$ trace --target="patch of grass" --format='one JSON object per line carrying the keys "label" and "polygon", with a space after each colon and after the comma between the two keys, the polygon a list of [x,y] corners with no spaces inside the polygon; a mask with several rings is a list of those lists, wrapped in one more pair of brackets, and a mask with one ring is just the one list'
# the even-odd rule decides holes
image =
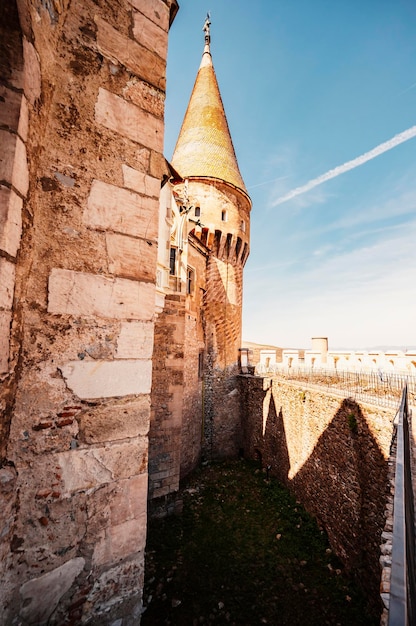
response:
{"label": "patch of grass", "polygon": [[146,609],[142,617],[142,626],[174,625],[179,626],[219,625],[252,626],[267,624],[275,626],[324,626],[371,626],[379,623],[379,617],[366,615],[365,600],[359,590],[344,573],[340,564],[330,549],[326,536],[306,512],[278,482],[265,480],[265,475],[252,464],[242,461],[211,465],[196,472],[183,491],[184,507],[183,516],[151,521],[148,532],[144,602]]}
{"label": "patch of grass", "polygon": [[351,431],[352,432],[356,434],[358,431],[358,425],[356,417],[354,413],[350,412],[347,417],[349,427]]}

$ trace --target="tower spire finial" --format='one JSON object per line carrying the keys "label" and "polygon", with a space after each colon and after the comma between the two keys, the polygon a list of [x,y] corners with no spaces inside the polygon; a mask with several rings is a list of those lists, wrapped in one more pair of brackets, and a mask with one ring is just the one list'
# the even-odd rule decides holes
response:
{"label": "tower spire finial", "polygon": [[210,51],[209,47],[211,38],[210,37],[210,27],[211,23],[210,18],[210,12],[207,12],[207,15],[204,23],[203,30],[205,33],[205,51]]}

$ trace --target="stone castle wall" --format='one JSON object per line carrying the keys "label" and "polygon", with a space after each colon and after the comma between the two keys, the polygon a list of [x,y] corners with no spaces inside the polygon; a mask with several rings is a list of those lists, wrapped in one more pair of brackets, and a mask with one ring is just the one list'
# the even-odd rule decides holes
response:
{"label": "stone castle wall", "polygon": [[170,0],[119,0],[115,3],[87,0],[48,2],[19,0],[1,8],[2,30],[0,126],[3,149],[0,166],[0,299],[1,447],[0,491],[1,529],[1,612],[4,625],[21,620],[31,623],[79,623],[87,614],[91,623],[105,624],[126,613],[139,621],[143,576],[147,502],[147,470],[158,222],[158,199],[163,168],[163,145],[166,53],[171,11],[177,5]]}
{"label": "stone castle wall", "polygon": [[190,287],[190,293],[186,293],[187,287],[186,282],[180,282],[181,291],[164,294],[163,310],[158,313],[155,324],[155,337],[153,357],[152,397],[151,422],[149,436],[149,495],[152,512],[161,515],[175,509],[175,494],[179,488],[179,481],[193,470],[201,459],[202,439],[201,435],[203,420],[203,383],[205,356],[204,316],[202,302],[205,289],[207,251],[195,241],[189,245],[184,271],[189,267],[193,268],[195,281]]}
{"label": "stone castle wall", "polygon": [[219,259],[213,255],[210,259],[207,274],[207,291],[205,295],[206,306],[205,311],[207,342],[207,350],[205,388],[204,452],[207,458],[216,458],[236,455],[241,445],[241,433],[237,376],[239,369],[238,362],[239,354],[238,350],[241,345],[242,285],[242,266],[235,259],[233,251]]}
{"label": "stone castle wall", "polygon": [[185,316],[184,371],[185,384],[184,389],[184,404],[182,428],[181,455],[181,479],[194,469],[201,459],[202,447],[202,433],[204,417],[204,381],[206,352],[205,347],[205,315],[203,307],[203,298],[206,288],[206,277],[207,251],[191,240],[188,256],[188,263],[195,271],[196,281],[187,299],[187,308]]}
{"label": "stone castle wall", "polygon": [[157,316],[155,328],[155,341],[153,358],[152,395],[152,412],[149,436],[149,498],[160,498],[176,492],[179,488],[182,416],[183,410],[184,368],[183,356],[185,332],[185,296],[178,294],[166,295],[164,311]]}
{"label": "stone castle wall", "polygon": [[379,555],[388,485],[388,462],[394,415],[394,411],[366,405],[360,405],[349,399],[344,399],[312,389],[303,390],[301,385],[272,378],[241,376],[241,383],[244,436],[244,453],[249,458],[261,460],[263,467],[269,467],[271,474],[289,487],[298,499],[326,530],[332,546],[346,567],[355,574],[370,598],[377,602],[380,580]]}

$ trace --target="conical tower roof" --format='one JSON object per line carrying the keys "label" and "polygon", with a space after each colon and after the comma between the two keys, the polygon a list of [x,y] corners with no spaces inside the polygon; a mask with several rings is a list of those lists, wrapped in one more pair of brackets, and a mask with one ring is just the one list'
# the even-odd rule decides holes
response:
{"label": "conical tower roof", "polygon": [[209,23],[208,18],[205,27],[205,46],[197,76],[172,159],[172,165],[180,174],[182,178],[215,178],[231,184],[248,195],[238,165],[223,105],[212,61],[210,49]]}

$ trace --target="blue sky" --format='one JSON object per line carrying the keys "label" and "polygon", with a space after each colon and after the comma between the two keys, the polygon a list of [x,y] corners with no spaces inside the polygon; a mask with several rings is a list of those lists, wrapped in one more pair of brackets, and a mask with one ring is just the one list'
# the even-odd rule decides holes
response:
{"label": "blue sky", "polygon": [[[310,347],[311,336],[328,336],[330,349],[416,345],[416,135],[416,3],[412,0],[194,0],[180,0],[180,9],[170,31],[168,59],[165,146],[166,158],[171,158],[201,58],[204,43],[202,28],[207,10],[211,12],[211,52],[240,169],[253,203],[251,218],[251,251],[244,274],[243,339],[286,347]],[[279,201],[292,191],[353,160],[408,130],[401,143],[360,165],[285,201]]]}

